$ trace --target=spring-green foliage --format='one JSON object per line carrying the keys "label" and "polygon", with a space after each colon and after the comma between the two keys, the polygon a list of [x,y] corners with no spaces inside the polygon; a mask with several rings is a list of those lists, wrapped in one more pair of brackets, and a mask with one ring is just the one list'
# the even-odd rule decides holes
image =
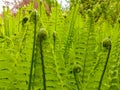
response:
{"label": "spring-green foliage", "polygon": [[[99,21],[95,22],[94,14],[92,10],[88,10],[88,14],[86,13],[84,17],[79,12],[79,5],[77,4],[72,7],[70,11],[63,12],[60,8],[60,6],[56,4],[52,7],[52,11],[51,16],[47,17],[45,10],[44,5],[40,6],[37,11],[36,19],[35,21],[34,13],[29,14],[28,10],[31,9],[32,11],[32,4],[31,4],[25,8],[20,8],[16,16],[11,16],[8,11],[4,11],[5,14],[3,19],[0,18],[0,90],[98,90],[98,86],[100,86],[100,90],[120,90],[120,49],[119,51],[120,45],[120,33],[119,31],[120,27],[120,23],[117,21],[111,24],[109,21],[104,19],[104,17],[100,17]],[[112,44],[111,49],[105,71],[104,68],[107,56],[107,51],[109,44]],[[102,83],[100,84],[101,77],[104,70],[104,77],[102,77]],[[22,14],[22,10],[26,10],[25,15]],[[112,42],[109,42],[109,38],[104,39],[109,36]],[[33,61],[31,63],[31,57]],[[36,30],[36,32],[33,31]]]}

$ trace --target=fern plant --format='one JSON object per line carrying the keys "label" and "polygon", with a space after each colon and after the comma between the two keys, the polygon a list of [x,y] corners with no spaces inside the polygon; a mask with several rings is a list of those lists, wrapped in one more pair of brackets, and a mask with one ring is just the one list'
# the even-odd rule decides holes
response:
{"label": "fern plant", "polygon": [[[119,22],[116,21],[114,24],[109,23],[108,18],[106,21],[103,13],[96,22],[96,15],[94,15],[95,11],[93,10],[94,6],[90,9],[84,11],[84,16],[80,13],[79,8],[79,3],[74,3],[68,11],[61,10],[60,5],[56,2],[51,6],[51,10],[48,16],[47,10],[42,1],[36,1],[40,3],[38,9],[34,11],[33,8],[33,1],[29,5],[19,9],[16,17],[11,16],[9,11],[4,11],[5,17],[0,19],[1,26],[0,27],[0,90],[60,90],[119,90],[120,83],[119,52],[119,28],[120,30]],[[111,38],[104,41],[104,38],[108,36]],[[24,10],[24,14],[22,13]]]}

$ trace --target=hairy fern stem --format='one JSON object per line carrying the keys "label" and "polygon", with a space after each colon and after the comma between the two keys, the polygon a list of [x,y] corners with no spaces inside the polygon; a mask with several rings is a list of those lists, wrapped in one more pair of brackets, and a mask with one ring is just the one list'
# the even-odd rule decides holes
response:
{"label": "hairy fern stem", "polygon": [[63,56],[65,60],[65,67],[68,63],[69,51],[69,50],[71,47],[73,40],[74,32],[74,30],[75,32],[74,27],[76,20],[77,13],[78,9],[78,6],[77,3],[74,7],[72,15],[72,17],[69,30],[66,43],[65,46],[65,48]]}
{"label": "hairy fern stem", "polygon": [[35,49],[36,39],[36,30],[37,26],[36,17],[36,13],[35,11],[35,15],[34,18],[35,16],[34,29],[34,37],[33,44],[32,57],[30,70],[29,81],[28,90],[31,90],[31,86],[32,76],[33,70],[34,58]]}
{"label": "hairy fern stem", "polygon": [[56,34],[57,22],[57,0],[56,3],[55,2],[56,6],[56,7],[55,20],[55,31],[53,33],[53,37],[54,47],[54,51],[55,53],[55,48],[56,44],[55,46],[56,42]]}
{"label": "hairy fern stem", "polygon": [[42,68],[42,72],[43,76],[42,74],[43,78],[43,84],[44,90],[46,90],[46,84],[45,71],[44,61],[43,54],[42,41],[41,39],[40,42],[40,50],[41,60]]}
{"label": "hairy fern stem", "polygon": [[74,76],[77,86],[77,90],[81,90],[80,89],[79,85],[80,83],[77,77],[77,73],[75,72],[74,71]]}
{"label": "hairy fern stem", "polygon": [[46,83],[45,70],[44,57],[43,51],[44,53],[43,49],[45,49],[43,47],[44,41],[47,37],[48,34],[47,31],[42,28],[41,28],[38,35],[40,44],[40,48],[39,46],[40,50],[40,56],[42,57],[40,57],[42,69],[42,72],[43,84],[44,89],[42,90],[46,90]]}
{"label": "hairy fern stem", "polygon": [[104,46],[108,49],[108,52],[106,60],[102,74],[100,80],[98,88],[98,90],[101,90],[101,87],[102,83],[106,70],[109,58],[111,50],[111,40],[109,44],[108,41],[106,45],[108,46]]}
{"label": "hairy fern stem", "polygon": [[78,77],[78,73],[82,72],[81,71],[81,67],[76,65],[73,69],[73,72],[75,80],[77,86],[77,90],[81,90],[80,87],[80,82]]}

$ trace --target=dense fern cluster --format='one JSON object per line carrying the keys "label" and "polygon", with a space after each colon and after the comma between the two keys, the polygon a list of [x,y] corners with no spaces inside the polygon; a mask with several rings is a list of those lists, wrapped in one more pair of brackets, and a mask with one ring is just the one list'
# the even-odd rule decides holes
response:
{"label": "dense fern cluster", "polygon": [[120,55],[120,40],[119,33],[120,26],[119,21],[111,25],[108,21],[101,17],[99,22],[95,22],[94,15],[90,9],[87,14],[83,17],[79,12],[79,4],[73,5],[70,11],[66,12],[66,16],[63,15],[63,11],[61,11],[60,6],[56,3],[54,8],[52,10],[51,16],[47,16],[45,10],[44,5],[40,6],[37,11],[33,10],[30,14],[27,12],[23,15],[21,10],[33,9],[32,3],[25,8],[20,8],[16,16],[16,17],[11,16],[8,11],[4,11],[5,14],[3,19],[0,18],[1,27],[0,25],[0,90],[120,90],[120,63],[119,59]]}

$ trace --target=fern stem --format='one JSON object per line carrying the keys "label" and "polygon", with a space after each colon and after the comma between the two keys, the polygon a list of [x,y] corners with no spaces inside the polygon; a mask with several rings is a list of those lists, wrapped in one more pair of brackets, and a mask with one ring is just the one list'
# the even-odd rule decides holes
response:
{"label": "fern stem", "polygon": [[35,12],[35,16],[34,29],[34,39],[33,44],[32,57],[30,70],[29,81],[28,90],[31,90],[31,86],[32,76],[33,69],[34,59],[35,45],[36,41],[36,24],[37,26],[36,18],[36,14]]}
{"label": "fern stem", "polygon": [[56,31],[54,31],[53,34],[53,39],[54,51],[55,53],[56,41]]}
{"label": "fern stem", "polygon": [[42,90],[46,90],[46,83],[45,70],[44,60],[44,56],[43,53],[44,55],[43,50],[43,43],[44,45],[43,41],[46,39],[47,39],[48,34],[47,31],[41,28],[38,35],[40,44],[40,57],[41,55],[40,59],[41,59],[42,70],[43,84],[44,89]]}
{"label": "fern stem", "polygon": [[79,80],[78,80],[76,72],[74,72],[74,77],[77,85],[77,89],[80,90],[79,84],[80,84]]}
{"label": "fern stem", "polygon": [[45,70],[44,62],[43,51],[42,44],[42,40],[40,40],[40,52],[41,58],[42,70],[43,78],[43,82],[44,90],[46,90],[46,83]]}
{"label": "fern stem", "polygon": [[55,19],[55,30],[56,32],[57,20],[57,0],[56,0],[56,4],[55,2],[56,6],[56,8]]}
{"label": "fern stem", "polygon": [[56,40],[56,34],[57,22],[57,0],[55,4],[56,5],[56,9],[55,18],[55,31],[53,32],[53,36],[54,48],[54,52],[55,52]]}
{"label": "fern stem", "polygon": [[103,72],[101,76],[98,88],[98,90],[102,89],[101,88],[102,83],[103,79],[107,66],[110,54],[111,48],[111,44],[108,49],[108,52],[106,60],[104,67]]}
{"label": "fern stem", "polygon": [[74,28],[75,23],[78,9],[78,7],[79,6],[75,5],[73,10],[72,17],[70,24],[69,32],[68,33],[67,40],[65,46],[65,48],[63,56],[65,60],[65,67],[68,63],[68,61],[67,61],[69,54],[69,50],[71,46],[73,41],[74,31],[75,31]]}
{"label": "fern stem", "polygon": [[81,86],[79,79],[80,78],[76,76],[79,76],[77,74],[81,72],[81,67],[76,65],[75,66],[73,69],[73,72],[75,80],[77,85],[77,89],[80,90],[80,84]]}

